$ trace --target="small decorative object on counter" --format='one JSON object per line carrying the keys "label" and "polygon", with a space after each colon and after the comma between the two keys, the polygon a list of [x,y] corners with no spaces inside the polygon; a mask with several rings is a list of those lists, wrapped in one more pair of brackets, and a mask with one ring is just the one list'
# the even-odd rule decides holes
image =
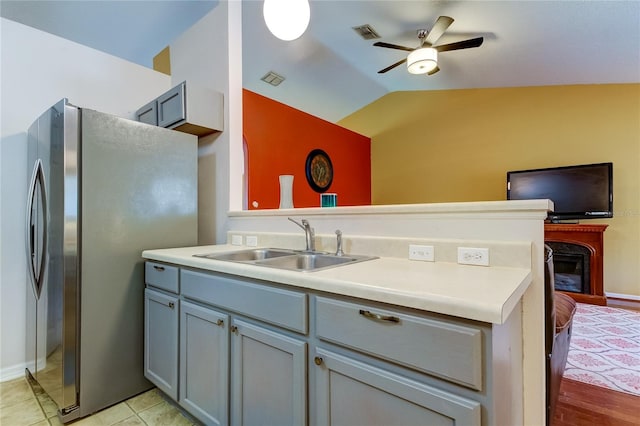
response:
{"label": "small decorative object on counter", "polygon": [[280,200],[279,209],[286,209],[293,208],[292,190],[294,175],[279,175],[280,191]]}
{"label": "small decorative object on counter", "polygon": [[324,194],[320,194],[321,207],[336,207],[337,205],[337,194],[335,193],[322,193]]}

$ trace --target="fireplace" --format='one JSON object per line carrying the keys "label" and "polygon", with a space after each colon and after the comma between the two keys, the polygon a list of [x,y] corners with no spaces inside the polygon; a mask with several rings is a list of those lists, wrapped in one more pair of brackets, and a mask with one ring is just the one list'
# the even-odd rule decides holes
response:
{"label": "fireplace", "polygon": [[558,224],[545,224],[545,243],[549,245],[553,251],[554,261],[554,277],[556,290],[566,293],[578,302],[602,305],[606,305],[606,298],[604,293],[603,276],[603,234],[608,225]]}
{"label": "fireplace", "polygon": [[555,289],[561,291],[583,294],[590,294],[590,262],[591,252],[588,247],[577,244],[548,241],[547,243],[553,251],[554,276],[555,282]]}

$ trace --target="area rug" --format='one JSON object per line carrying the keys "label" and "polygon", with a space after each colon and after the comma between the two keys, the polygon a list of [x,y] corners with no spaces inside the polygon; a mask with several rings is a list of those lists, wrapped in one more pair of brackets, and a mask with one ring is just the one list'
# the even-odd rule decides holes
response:
{"label": "area rug", "polygon": [[573,329],[566,368],[563,377],[570,379],[640,396],[640,312],[594,305],[578,303],[576,313],[573,320]]}

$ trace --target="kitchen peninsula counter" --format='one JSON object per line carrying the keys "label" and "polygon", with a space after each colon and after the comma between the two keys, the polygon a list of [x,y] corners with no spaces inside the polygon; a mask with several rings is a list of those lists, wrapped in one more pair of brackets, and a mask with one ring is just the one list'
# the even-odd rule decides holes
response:
{"label": "kitchen peninsula counter", "polygon": [[517,305],[532,281],[532,269],[524,267],[482,266],[461,265],[450,262],[423,262],[394,257],[382,257],[358,263],[311,272],[300,272],[247,264],[196,257],[193,255],[244,250],[249,247],[229,245],[205,246],[149,250],[143,251],[142,258],[190,268],[223,273],[340,295],[353,297],[494,324],[503,324]]}

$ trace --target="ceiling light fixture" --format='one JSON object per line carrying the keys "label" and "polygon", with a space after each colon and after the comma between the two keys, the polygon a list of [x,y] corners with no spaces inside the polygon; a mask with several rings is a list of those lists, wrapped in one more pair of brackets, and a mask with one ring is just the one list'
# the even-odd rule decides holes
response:
{"label": "ceiling light fixture", "polygon": [[291,41],[300,37],[305,31],[308,26],[310,19],[310,6],[308,0],[265,0],[263,6],[263,13],[266,25],[273,35],[282,40]]}
{"label": "ceiling light fixture", "polygon": [[408,72],[414,74],[425,74],[431,71],[437,67],[437,50],[432,47],[423,47],[410,52],[407,58],[407,64]]}

